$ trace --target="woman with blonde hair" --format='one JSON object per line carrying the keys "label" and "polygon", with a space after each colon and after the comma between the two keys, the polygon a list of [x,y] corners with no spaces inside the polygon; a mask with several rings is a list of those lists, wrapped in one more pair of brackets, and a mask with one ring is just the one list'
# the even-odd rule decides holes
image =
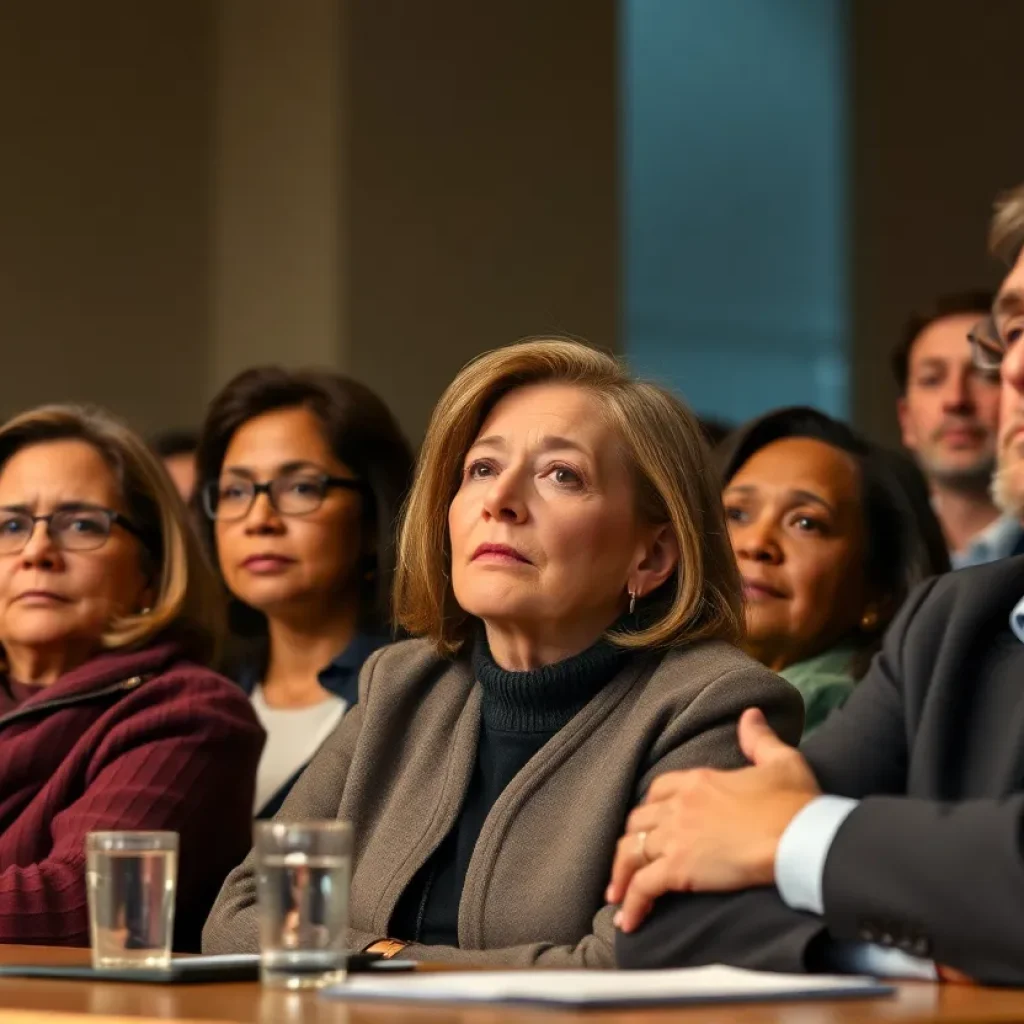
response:
{"label": "woman with blonde hair", "polygon": [[188,524],[186,510],[166,473],[139,437],[100,411],[52,405],[17,416],[0,429],[0,943],[89,945],[84,839],[92,830],[166,830],[180,833],[175,949],[196,950],[203,920],[226,873],[243,857],[249,842],[252,793],[263,737],[249,704],[236,686],[202,666],[215,652],[221,608],[217,585]]}
{"label": "woman with blonde hair", "polygon": [[[400,536],[395,606],[400,622],[419,638],[384,648],[371,656],[361,674],[359,702],[315,757],[278,814],[281,820],[340,817],[353,823],[355,839],[348,945],[351,949],[454,963],[611,966],[615,909],[604,893],[621,826],[656,774],[675,768],[742,765],[734,727],[744,707],[756,704],[792,741],[799,737],[803,712],[795,690],[736,649],[741,622],[739,579],[726,534],[716,478],[694,417],[667,391],[630,378],[614,359],[575,341],[526,342],[486,354],[465,368],[442,396],[429,427]],[[204,947],[212,953],[258,949],[253,856],[230,875],[204,931]]]}

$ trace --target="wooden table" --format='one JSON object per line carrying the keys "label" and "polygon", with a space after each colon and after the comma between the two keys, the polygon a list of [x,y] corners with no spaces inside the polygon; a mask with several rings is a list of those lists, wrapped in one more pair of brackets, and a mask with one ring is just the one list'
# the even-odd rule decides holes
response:
{"label": "wooden table", "polygon": [[[898,996],[888,999],[739,1005],[699,1008],[585,1013],[493,1008],[419,1008],[407,1005],[346,1004],[317,999],[316,995],[263,991],[257,983],[194,985],[154,985],[73,981],[0,979],[0,1024],[89,1024],[83,1014],[110,1021],[120,1019],[127,1024],[141,1024],[139,1017],[172,1021],[229,1021],[250,1024],[507,1024],[528,1019],[543,1024],[666,1024],[672,1020],[687,1024],[820,1024],[951,1022],[1024,1022],[1024,990],[1002,990],[910,983],[899,986]],[[0,945],[0,963],[88,963],[88,951]]]}

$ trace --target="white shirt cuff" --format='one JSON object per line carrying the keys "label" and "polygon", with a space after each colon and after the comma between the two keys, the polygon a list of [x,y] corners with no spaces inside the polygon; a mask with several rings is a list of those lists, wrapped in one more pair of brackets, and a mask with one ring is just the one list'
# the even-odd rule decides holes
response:
{"label": "white shirt cuff", "polygon": [[886,948],[874,944],[858,943],[834,943],[826,950],[826,969],[837,972],[872,976],[931,981],[938,981],[938,974],[934,962],[912,956],[898,949]]}
{"label": "white shirt cuff", "polygon": [[790,822],[779,842],[775,859],[775,881],[781,898],[790,908],[820,915],[824,912],[823,879],[825,865],[830,847],[838,830],[849,814],[856,808],[858,801],[842,797],[823,795],[812,800]]}

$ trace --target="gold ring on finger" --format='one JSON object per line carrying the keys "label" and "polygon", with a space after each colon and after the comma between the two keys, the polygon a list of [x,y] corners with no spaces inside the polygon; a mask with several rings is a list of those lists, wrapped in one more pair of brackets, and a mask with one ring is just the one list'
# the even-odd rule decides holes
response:
{"label": "gold ring on finger", "polygon": [[651,859],[648,855],[646,849],[646,843],[648,835],[648,831],[642,831],[637,834],[638,851],[640,858],[645,865],[650,863]]}

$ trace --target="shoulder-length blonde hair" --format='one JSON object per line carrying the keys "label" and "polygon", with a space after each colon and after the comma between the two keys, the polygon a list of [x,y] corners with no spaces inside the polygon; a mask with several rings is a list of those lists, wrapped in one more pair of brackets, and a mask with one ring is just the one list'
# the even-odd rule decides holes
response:
{"label": "shoulder-length blonde hair", "polygon": [[192,658],[209,663],[216,655],[222,635],[223,603],[215,577],[188,519],[186,508],[165,470],[146,444],[127,427],[102,410],[70,405],[50,405],[22,413],[0,427],[0,471],[17,452],[37,444],[65,440],[80,440],[96,449],[113,472],[128,516],[139,531],[143,547],[143,568],[157,594],[152,607],[143,613],[129,614],[110,623],[100,642],[108,650],[143,646],[160,635],[176,638]]}
{"label": "shoulder-length blonde hair", "polygon": [[409,632],[431,639],[441,654],[453,655],[471,635],[474,619],[457,605],[451,583],[451,553],[447,522],[449,507],[460,485],[464,459],[491,408],[510,391],[529,384],[560,383],[587,389],[599,399],[633,469],[638,513],[644,522],[670,525],[679,544],[680,567],[664,585],[642,600],[644,628],[634,632],[609,634],[611,641],[628,648],[672,647],[711,637],[735,641],[742,635],[741,586],[722,511],[719,482],[696,420],[680,401],[661,387],[631,378],[614,358],[576,341],[556,339],[529,340],[484,354],[464,367],[440,399],[431,418],[400,532],[394,603],[397,619]]}

